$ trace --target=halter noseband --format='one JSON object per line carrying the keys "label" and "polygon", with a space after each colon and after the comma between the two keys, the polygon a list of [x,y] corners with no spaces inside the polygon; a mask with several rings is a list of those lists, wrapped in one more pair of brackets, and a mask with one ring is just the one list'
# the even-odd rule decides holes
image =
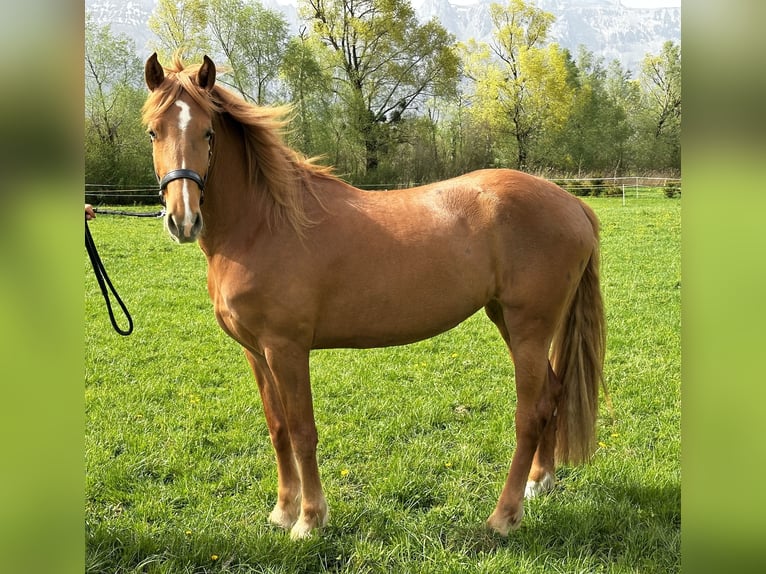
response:
{"label": "halter noseband", "polygon": [[159,181],[160,188],[159,191],[160,202],[164,207],[166,204],[164,194],[165,190],[170,182],[180,179],[189,179],[195,182],[198,186],[200,190],[200,197],[199,204],[202,205],[204,198],[204,194],[205,180],[195,171],[188,169],[177,169],[169,172]]}

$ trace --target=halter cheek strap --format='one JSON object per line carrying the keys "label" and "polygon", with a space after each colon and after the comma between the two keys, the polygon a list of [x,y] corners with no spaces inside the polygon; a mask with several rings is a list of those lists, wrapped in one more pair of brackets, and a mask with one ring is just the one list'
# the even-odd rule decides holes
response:
{"label": "halter cheek strap", "polygon": [[204,198],[204,194],[205,180],[195,171],[188,169],[178,169],[168,172],[159,182],[160,188],[159,193],[161,205],[165,206],[164,192],[170,182],[180,179],[189,179],[195,182],[198,186],[201,192],[199,204],[202,205]]}

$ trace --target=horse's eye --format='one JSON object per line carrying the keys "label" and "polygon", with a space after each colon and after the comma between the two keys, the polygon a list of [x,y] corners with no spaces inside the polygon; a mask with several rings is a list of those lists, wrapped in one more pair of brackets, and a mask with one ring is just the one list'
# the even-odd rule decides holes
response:
{"label": "horse's eye", "polygon": [[208,141],[212,140],[214,133],[215,132],[211,129],[210,129],[206,131],[205,135],[205,139]]}
{"label": "horse's eye", "polygon": [[148,130],[148,134],[151,140],[154,141],[156,137],[156,132],[153,130]]}

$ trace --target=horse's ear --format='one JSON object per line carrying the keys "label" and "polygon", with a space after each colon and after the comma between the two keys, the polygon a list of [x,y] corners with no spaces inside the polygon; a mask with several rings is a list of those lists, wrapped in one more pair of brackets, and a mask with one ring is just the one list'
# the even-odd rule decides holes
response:
{"label": "horse's ear", "polygon": [[164,80],[164,71],[158,60],[157,53],[155,52],[150,56],[145,65],[145,80],[148,87],[152,92],[161,85]]}
{"label": "horse's ear", "polygon": [[197,74],[197,82],[201,89],[208,90],[208,91],[212,89],[214,85],[216,77],[216,71],[215,64],[206,54],[203,58],[203,62]]}

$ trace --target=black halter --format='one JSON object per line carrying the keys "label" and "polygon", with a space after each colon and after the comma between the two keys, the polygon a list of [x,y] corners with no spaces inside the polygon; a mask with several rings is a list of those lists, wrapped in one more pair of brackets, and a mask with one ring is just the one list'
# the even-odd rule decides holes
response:
{"label": "black halter", "polygon": [[198,186],[200,190],[200,197],[199,204],[202,205],[204,198],[204,194],[205,180],[195,171],[188,169],[177,169],[169,172],[160,180],[158,175],[158,178],[160,187],[159,192],[160,202],[164,207],[166,204],[164,194],[168,184],[172,181],[180,179],[189,179],[195,182]]}

